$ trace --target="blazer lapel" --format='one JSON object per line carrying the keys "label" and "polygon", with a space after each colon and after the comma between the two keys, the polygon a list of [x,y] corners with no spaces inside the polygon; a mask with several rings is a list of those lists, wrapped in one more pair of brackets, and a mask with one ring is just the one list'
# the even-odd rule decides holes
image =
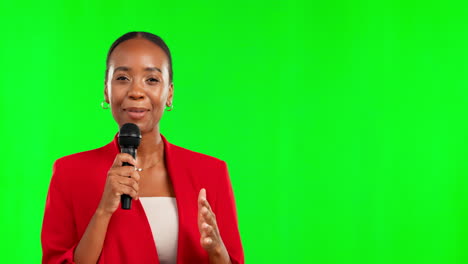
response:
{"label": "blazer lapel", "polygon": [[183,153],[180,148],[170,143],[161,135],[164,142],[165,160],[166,168],[172,182],[176,198],[179,222],[178,235],[177,264],[192,263],[198,256],[207,254],[202,249],[199,240],[200,236],[199,232],[197,219],[198,215],[198,194],[197,185],[189,167],[190,162]]}
{"label": "blazer lapel", "polygon": [[[118,236],[118,238],[131,236],[133,238],[132,241],[141,247],[136,251],[145,254],[151,254],[148,259],[151,259],[151,263],[159,264],[159,262],[157,250],[148,220],[145,212],[140,200],[133,200],[131,210],[124,210],[120,207],[115,211],[109,224],[108,230],[112,232],[121,233],[122,237]],[[120,153],[120,147],[118,143],[118,132],[114,138],[113,157],[119,153]],[[128,258],[132,259],[133,257]]]}

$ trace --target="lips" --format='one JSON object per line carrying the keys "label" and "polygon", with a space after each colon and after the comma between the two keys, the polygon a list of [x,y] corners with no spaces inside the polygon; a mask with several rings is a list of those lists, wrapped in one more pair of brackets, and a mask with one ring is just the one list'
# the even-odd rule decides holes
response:
{"label": "lips", "polygon": [[131,119],[135,119],[136,120],[144,118],[144,117],[149,110],[149,109],[137,107],[128,107],[130,108],[125,108],[123,109]]}

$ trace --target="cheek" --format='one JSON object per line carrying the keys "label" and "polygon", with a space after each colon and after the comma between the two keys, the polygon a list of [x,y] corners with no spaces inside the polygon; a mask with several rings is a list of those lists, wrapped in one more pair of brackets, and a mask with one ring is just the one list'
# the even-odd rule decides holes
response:
{"label": "cheek", "polygon": [[126,88],[121,86],[116,86],[114,85],[110,87],[108,91],[110,103],[113,105],[117,105],[121,104],[125,96],[125,94]]}
{"label": "cheek", "polygon": [[153,115],[154,117],[160,119],[164,112],[164,106],[166,105],[162,102],[161,98],[156,99],[158,100],[152,100],[152,109]]}
{"label": "cheek", "polygon": [[151,92],[147,94],[151,102],[154,109],[160,111],[165,106],[165,102],[167,98],[167,93],[165,89],[161,88],[160,87],[157,91]]}
{"label": "cheek", "polygon": [[165,96],[161,95],[159,96],[155,96],[151,98],[152,108],[152,116],[154,120],[154,121],[159,122],[163,115],[165,111]]}
{"label": "cheek", "polygon": [[108,86],[108,93],[112,114],[114,118],[117,122],[119,122],[120,110],[120,105],[122,104],[124,97],[124,95],[122,87],[117,87],[119,86],[111,85],[113,86]]}

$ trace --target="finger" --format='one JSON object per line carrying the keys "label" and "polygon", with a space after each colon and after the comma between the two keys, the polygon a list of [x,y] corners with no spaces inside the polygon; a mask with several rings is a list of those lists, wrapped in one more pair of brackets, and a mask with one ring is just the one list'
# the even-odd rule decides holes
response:
{"label": "finger", "polygon": [[116,196],[120,196],[124,194],[126,194],[130,196],[134,199],[138,198],[137,197],[137,194],[135,190],[133,188],[126,185],[120,184],[117,189],[116,193]]}
{"label": "finger", "polygon": [[200,232],[201,230],[201,226],[203,219],[203,217],[201,213],[202,203],[201,201],[206,197],[206,191],[203,187],[202,189],[200,189],[197,201],[198,220],[198,225]]}
{"label": "finger", "polygon": [[134,167],[128,166],[121,166],[123,167],[119,167],[112,169],[112,173],[117,176],[122,177],[128,178],[132,178],[132,174],[133,176],[135,171],[136,172],[134,169]]}
{"label": "finger", "polygon": [[211,248],[213,245],[213,240],[209,237],[201,237],[200,240],[200,242],[203,248],[208,249],[206,248]]}
{"label": "finger", "polygon": [[134,178],[138,183],[140,179],[140,175],[139,172],[134,169],[134,167],[130,167],[126,166],[120,168],[126,168],[123,174],[119,175],[128,178]]}
{"label": "finger", "polygon": [[199,206],[198,213],[198,226],[201,234],[202,229],[201,224],[202,226],[202,223],[206,222],[204,218],[204,217],[201,212],[201,208]]}
{"label": "finger", "polygon": [[204,205],[200,211],[202,219],[203,219],[202,222],[203,224],[203,220],[210,225],[217,227],[217,224],[215,214],[209,209],[205,206]]}
{"label": "finger", "polygon": [[131,175],[130,176],[138,182],[139,182],[140,178],[140,175],[138,171],[133,171]]}
{"label": "finger", "polygon": [[113,164],[112,167],[121,167],[123,163],[123,162],[127,162],[133,165],[134,166],[138,165],[137,164],[136,160],[129,154],[127,153],[120,153],[118,154],[117,154]]}
{"label": "finger", "polygon": [[202,247],[206,249],[208,249],[216,245],[216,241],[218,241],[216,231],[213,226],[210,225],[205,222],[204,221],[201,225],[200,232],[201,236],[200,237],[200,242]]}
{"label": "finger", "polygon": [[202,202],[203,201],[207,199],[206,196],[207,195],[206,190],[207,189],[204,188],[200,189],[198,199],[198,203],[201,204]]}
{"label": "finger", "polygon": [[215,234],[213,226],[210,225],[205,222],[205,223],[202,224],[202,236],[208,237],[207,236],[214,238],[215,236]]}
{"label": "finger", "polygon": [[202,189],[200,189],[197,201],[198,205],[198,208],[200,211],[201,207],[201,201],[204,199],[206,199],[206,191],[203,187]]}
{"label": "finger", "polygon": [[118,179],[118,182],[121,184],[128,186],[132,188],[138,193],[139,189],[139,184],[134,179],[121,177],[121,178]]}
{"label": "finger", "polygon": [[202,199],[200,203],[202,207],[203,206],[207,207],[211,212],[212,210],[212,209],[209,203],[206,199]]}
{"label": "finger", "polygon": [[206,189],[204,188],[202,188],[199,193],[198,201],[198,205],[199,211],[203,205],[207,207],[211,210],[211,207],[207,200],[206,195]]}
{"label": "finger", "polygon": [[205,238],[209,237],[213,240],[215,240],[215,237],[213,232],[213,228],[209,225],[205,223],[203,223],[200,232],[202,238]]}

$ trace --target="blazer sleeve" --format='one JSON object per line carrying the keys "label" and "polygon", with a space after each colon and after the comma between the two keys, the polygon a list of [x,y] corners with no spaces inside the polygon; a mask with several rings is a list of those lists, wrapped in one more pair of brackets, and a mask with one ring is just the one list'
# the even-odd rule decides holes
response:
{"label": "blazer sleeve", "polygon": [[79,242],[77,237],[75,225],[75,220],[73,215],[71,193],[71,183],[67,181],[66,175],[60,159],[54,163],[52,176],[47,196],[41,234],[42,252],[43,250],[42,263],[52,264],[61,263],[74,263],[73,258],[74,250]]}
{"label": "blazer sleeve", "polygon": [[232,264],[244,264],[244,255],[239,231],[235,200],[233,191],[226,163],[223,161],[221,165],[221,170],[217,187],[217,194],[215,215],[221,237],[230,257]]}

